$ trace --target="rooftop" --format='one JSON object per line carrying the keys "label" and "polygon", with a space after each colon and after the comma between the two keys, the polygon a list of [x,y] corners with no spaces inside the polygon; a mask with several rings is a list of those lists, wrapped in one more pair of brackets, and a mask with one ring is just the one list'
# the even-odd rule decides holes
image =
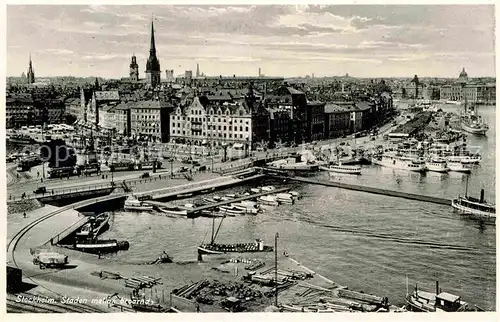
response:
{"label": "rooftop", "polygon": [[460,297],[456,295],[451,294],[446,292],[441,292],[435,297],[441,299],[442,299],[449,302],[454,302],[460,299]]}

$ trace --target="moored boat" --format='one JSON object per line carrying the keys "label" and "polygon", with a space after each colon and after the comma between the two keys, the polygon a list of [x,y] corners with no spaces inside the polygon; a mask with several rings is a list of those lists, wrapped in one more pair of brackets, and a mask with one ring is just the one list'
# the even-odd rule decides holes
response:
{"label": "moored boat", "polygon": [[448,161],[447,163],[449,170],[455,172],[470,173],[471,171],[471,167],[469,164],[461,162],[452,161]]}
{"label": "moored boat", "polygon": [[380,157],[372,157],[372,163],[386,167],[404,170],[415,172],[424,172],[426,169],[424,161],[413,158],[406,157],[402,157],[395,155],[385,154]]}
{"label": "moored boat", "polygon": [[361,174],[361,168],[360,166],[350,165],[345,165],[338,163],[340,164],[334,164],[327,167],[320,167],[320,170],[327,171],[330,173],[334,173],[355,174]]}
{"label": "moored boat", "polygon": [[245,213],[250,214],[256,214],[259,212],[258,203],[253,201],[242,201],[238,203],[232,203],[231,206],[233,206],[237,208],[242,209]]}
{"label": "moored boat", "polygon": [[467,302],[461,300],[460,296],[445,292],[442,292],[439,288],[438,282],[436,282],[436,293],[419,290],[416,285],[414,292],[406,296],[406,309],[410,311],[419,312],[460,312],[469,311]]}
{"label": "moored boat", "polygon": [[448,156],[447,159],[448,162],[460,162],[464,164],[479,164],[482,160],[481,156],[479,155],[462,155],[458,156]]}
{"label": "moored boat", "polygon": [[279,202],[290,204],[294,204],[295,200],[291,194],[287,193],[278,193],[276,196],[276,200]]}
{"label": "moored boat", "polygon": [[267,195],[265,196],[259,196],[261,197],[257,198],[258,202],[259,202],[264,205],[275,206],[279,205],[279,203],[276,197],[277,196]]}
{"label": "moored boat", "polygon": [[478,199],[467,195],[468,189],[468,175],[467,177],[465,195],[463,196],[459,196],[455,199],[452,200],[452,207],[460,213],[463,214],[475,216],[485,219],[491,219],[496,220],[496,212],[495,205],[487,202],[484,196],[484,189],[481,189],[480,198]]}
{"label": "moored boat", "polygon": [[177,206],[167,206],[163,207],[158,207],[158,209],[162,212],[166,214],[182,216],[187,216],[187,210],[179,207]]}
{"label": "moored boat", "polygon": [[246,213],[246,209],[245,209],[241,207],[224,205],[219,207],[219,212],[224,213],[236,215],[242,215]]}
{"label": "moored boat", "polygon": [[427,170],[435,172],[445,173],[449,171],[450,170],[445,159],[434,157],[433,157],[424,163],[427,169]]}
{"label": "moored boat", "polygon": [[215,243],[215,241],[223,221],[224,217],[223,217],[220,222],[216,232],[215,229],[215,218],[213,218],[211,239],[209,243],[203,243],[197,247],[198,251],[199,259],[201,259],[201,255],[213,255],[217,254],[219,255],[227,253],[237,253],[260,252],[271,252],[275,249],[273,247],[264,245],[263,240],[257,239],[251,243],[243,243],[221,244]]}
{"label": "moored boat", "polygon": [[135,196],[132,195],[127,198],[125,202],[124,207],[125,210],[134,211],[151,211],[153,210],[153,206],[144,204],[143,202],[138,200]]}
{"label": "moored boat", "polygon": [[126,241],[118,241],[114,239],[108,240],[95,240],[83,242],[76,242],[75,249],[80,251],[97,254],[98,253],[106,253],[115,252],[121,250],[128,250],[130,244]]}
{"label": "moored boat", "polygon": [[103,231],[109,224],[110,215],[106,213],[102,214],[98,215],[100,216],[90,218],[88,223],[87,223],[75,234],[79,237],[88,237],[93,236],[93,237],[97,236],[103,232]]}

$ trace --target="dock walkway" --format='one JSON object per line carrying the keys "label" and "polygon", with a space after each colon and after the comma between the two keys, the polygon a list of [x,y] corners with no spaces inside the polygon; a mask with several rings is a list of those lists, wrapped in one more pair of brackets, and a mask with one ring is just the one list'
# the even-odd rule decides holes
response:
{"label": "dock walkway", "polygon": [[[267,191],[250,195],[222,201],[201,206],[191,208],[179,206],[177,207],[187,210],[187,213],[190,214],[196,213],[201,211],[210,209],[229,204],[243,201],[256,198],[267,195],[285,192],[290,190],[290,188],[280,188],[271,191]],[[144,201],[144,203],[159,207],[166,207],[170,204],[156,201],[151,201],[147,200],[149,201]]]}
{"label": "dock walkway", "polygon": [[[390,190],[372,187],[350,184],[331,181],[312,179],[300,177],[286,177],[284,176],[281,178],[296,181],[311,184],[321,185],[326,186],[346,189],[351,190],[360,191],[369,193],[389,196],[432,203],[451,206],[452,200],[444,198],[423,195],[415,194],[399,191]],[[278,176],[274,175],[276,177],[282,177]]]}

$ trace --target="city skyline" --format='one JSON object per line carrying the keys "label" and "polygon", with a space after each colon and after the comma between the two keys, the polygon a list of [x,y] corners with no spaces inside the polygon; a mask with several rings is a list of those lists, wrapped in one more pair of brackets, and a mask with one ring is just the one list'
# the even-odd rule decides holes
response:
{"label": "city skyline", "polygon": [[67,76],[116,78],[127,77],[131,58],[134,53],[137,57],[140,78],[145,78],[146,60],[148,56],[151,20],[154,18],[157,55],[161,65],[163,79],[167,69],[173,69],[176,75],[183,74],[185,70],[194,70],[200,64],[200,71],[210,76],[227,75],[239,75],[258,76],[259,67],[264,75],[291,77],[315,74],[316,77],[350,75],[356,77],[408,77],[414,74],[424,77],[456,77],[464,66],[471,77],[495,77],[494,28],[494,5],[400,5],[396,6],[374,5],[300,6],[289,5],[271,6],[170,6],[166,5],[130,6],[76,6],[72,5],[28,6],[8,5],[7,10],[7,76],[19,76],[27,71],[30,52],[37,77]]}

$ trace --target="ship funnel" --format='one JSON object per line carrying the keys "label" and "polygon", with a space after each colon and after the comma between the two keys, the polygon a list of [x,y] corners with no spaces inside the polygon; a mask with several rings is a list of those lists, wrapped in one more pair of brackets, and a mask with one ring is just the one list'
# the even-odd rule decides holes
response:
{"label": "ship funnel", "polygon": [[440,292],[439,291],[439,281],[436,281],[436,294],[437,296]]}
{"label": "ship funnel", "polygon": [[484,189],[481,189],[480,198],[480,203],[483,203],[484,201]]}

